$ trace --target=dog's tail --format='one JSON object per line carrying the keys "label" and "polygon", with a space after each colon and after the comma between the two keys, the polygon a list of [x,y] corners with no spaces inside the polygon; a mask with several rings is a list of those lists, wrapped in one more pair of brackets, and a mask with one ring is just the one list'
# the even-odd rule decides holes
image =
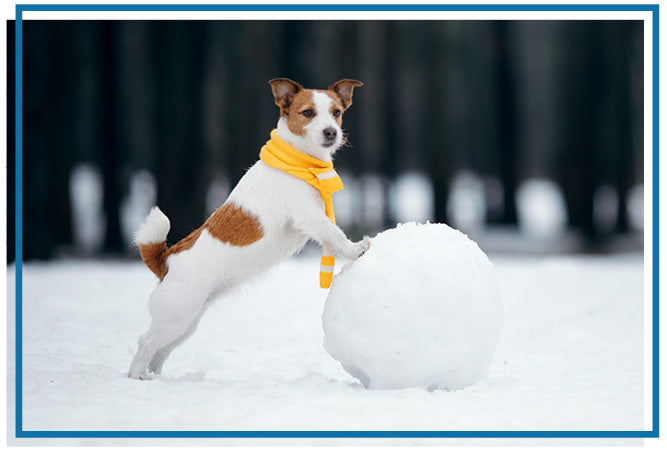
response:
{"label": "dog's tail", "polygon": [[166,240],[170,227],[170,222],[166,215],[156,206],[152,208],[143,223],[135,233],[135,243],[138,247],[143,260],[150,270],[162,281],[167,272],[166,261],[168,256]]}

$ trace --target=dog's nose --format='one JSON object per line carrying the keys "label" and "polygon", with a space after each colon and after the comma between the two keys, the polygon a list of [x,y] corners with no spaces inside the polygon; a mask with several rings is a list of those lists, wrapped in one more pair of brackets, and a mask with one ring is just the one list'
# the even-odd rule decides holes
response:
{"label": "dog's nose", "polygon": [[335,128],[330,127],[323,130],[323,134],[326,140],[328,141],[332,141],[336,138],[337,132]]}

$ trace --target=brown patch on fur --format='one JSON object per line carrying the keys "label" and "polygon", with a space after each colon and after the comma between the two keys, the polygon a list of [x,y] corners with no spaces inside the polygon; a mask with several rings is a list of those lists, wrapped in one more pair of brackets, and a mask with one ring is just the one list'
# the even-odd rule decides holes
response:
{"label": "brown patch on fur", "polygon": [[215,211],[206,221],[202,226],[195,230],[176,244],[168,249],[168,256],[174,254],[180,253],[191,248],[194,244],[201,234],[202,229],[206,229],[211,235],[222,242],[228,243],[234,246],[247,246],[257,241],[263,237],[263,230],[259,221],[256,217],[243,211],[242,208],[238,207],[233,203],[226,203]]}
{"label": "brown patch on fur", "polygon": [[167,252],[167,247],[165,242],[159,243],[139,244],[139,248],[142,259],[149,269],[161,280],[163,279],[167,272],[166,262]]}
{"label": "brown patch on fur", "polygon": [[145,244],[138,245],[143,260],[148,267],[159,279],[163,280],[168,271],[166,263],[168,257],[190,249],[201,235],[201,231],[205,229],[214,237],[222,242],[228,243],[233,246],[247,246],[257,241],[263,237],[263,229],[257,217],[247,213],[232,203],[227,203],[216,210],[207,220],[204,224],[177,243],[167,249],[166,242]]}
{"label": "brown patch on fur", "polygon": [[[287,119],[287,124],[290,131],[296,135],[304,136],[306,132],[304,128],[309,124],[311,120],[315,118],[318,112],[316,110],[312,98],[312,90],[308,89],[298,92],[294,97],[291,104],[286,108],[281,110],[281,116]],[[302,112],[307,110],[312,110],[312,115],[309,117],[304,116]]]}
{"label": "brown patch on fur", "polygon": [[177,254],[183,251],[190,249],[194,244],[201,234],[203,226],[193,231],[187,236],[177,243],[172,246],[168,248],[168,256],[173,254]]}
{"label": "brown patch on fur", "polygon": [[166,263],[169,256],[190,249],[199,237],[202,227],[201,227],[191,233],[176,244],[168,248],[165,242],[159,243],[139,244],[140,253],[144,262],[151,271],[162,281],[169,270]]}
{"label": "brown patch on fur", "polygon": [[212,236],[221,241],[234,246],[247,246],[259,240],[263,237],[263,230],[258,218],[245,212],[239,207],[232,203],[227,203],[220,207],[205,223],[202,227],[207,229]]}
{"label": "brown patch on fur", "polygon": [[[339,98],[334,92],[330,91],[323,91],[333,100],[332,104],[330,108],[330,113],[334,118],[338,125],[338,126],[342,126],[343,112],[346,110]],[[334,113],[337,110],[341,111],[338,117],[335,116]]]}

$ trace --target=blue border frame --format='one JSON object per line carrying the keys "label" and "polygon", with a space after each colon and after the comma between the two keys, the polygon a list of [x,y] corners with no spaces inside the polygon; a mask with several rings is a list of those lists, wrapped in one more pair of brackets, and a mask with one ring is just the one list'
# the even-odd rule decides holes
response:
{"label": "blue border frame", "polygon": [[[489,4],[446,4],[436,5],[414,4],[369,5],[357,4],[320,4],[300,5],[292,4],[246,5],[238,4],[216,5],[183,4],[177,5],[143,5],[131,4],[93,5],[39,4],[23,5],[16,4],[15,102],[16,166],[15,193],[16,216],[15,220],[16,306],[16,337],[15,434],[17,438],[655,438],[659,437],[659,4],[615,4],[611,5],[593,4],[566,5],[562,4],[517,4],[511,5]],[[652,325],[653,341],[653,407],[651,431],[24,431],[22,423],[22,244],[22,32],[22,11],[379,11],[647,11],[652,13],[653,33],[652,37],[653,99],[652,123],[653,129],[653,284],[653,321]]]}

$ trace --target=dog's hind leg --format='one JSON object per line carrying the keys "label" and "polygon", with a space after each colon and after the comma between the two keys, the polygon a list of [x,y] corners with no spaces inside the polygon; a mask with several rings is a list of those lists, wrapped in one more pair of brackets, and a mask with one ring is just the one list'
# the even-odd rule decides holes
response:
{"label": "dog's hind leg", "polygon": [[199,312],[182,335],[170,344],[157,351],[148,364],[148,372],[156,374],[161,374],[164,363],[174,349],[180,345],[192,335],[198,326],[200,320],[209,304],[207,301],[201,308]]}
{"label": "dog's hind leg", "polygon": [[[204,310],[204,306],[208,297],[195,288],[177,281],[170,281],[164,280],[150,296],[149,306],[152,317],[151,325],[148,331],[140,337],[138,350],[133,360],[128,375],[132,378],[145,379],[150,377],[147,372],[148,365],[155,360],[156,369],[161,369],[162,365],[171,351],[175,347],[188,337],[195,329]],[[163,350],[164,357],[155,357]]]}

